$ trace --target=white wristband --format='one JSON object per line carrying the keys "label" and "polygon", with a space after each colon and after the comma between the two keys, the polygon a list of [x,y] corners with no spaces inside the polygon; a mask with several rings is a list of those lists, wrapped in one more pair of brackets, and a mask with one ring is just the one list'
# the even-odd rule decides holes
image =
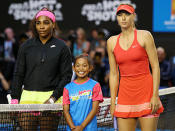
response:
{"label": "white wristband", "polygon": [[51,98],[50,97],[49,102],[52,104],[54,104],[54,100]]}

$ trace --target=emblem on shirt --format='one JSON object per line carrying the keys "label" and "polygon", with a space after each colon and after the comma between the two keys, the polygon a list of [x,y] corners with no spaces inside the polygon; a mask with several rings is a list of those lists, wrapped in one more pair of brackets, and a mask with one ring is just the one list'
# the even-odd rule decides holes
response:
{"label": "emblem on shirt", "polygon": [[55,45],[51,45],[50,48],[55,48],[56,46]]}
{"label": "emblem on shirt", "polygon": [[76,101],[80,99],[81,96],[81,99],[92,99],[92,91],[90,90],[85,90],[83,91],[78,91],[80,92],[76,95],[72,95],[71,94],[70,99],[72,99],[72,101]]}
{"label": "emblem on shirt", "polygon": [[138,45],[133,45],[132,48],[136,48],[137,46]]}

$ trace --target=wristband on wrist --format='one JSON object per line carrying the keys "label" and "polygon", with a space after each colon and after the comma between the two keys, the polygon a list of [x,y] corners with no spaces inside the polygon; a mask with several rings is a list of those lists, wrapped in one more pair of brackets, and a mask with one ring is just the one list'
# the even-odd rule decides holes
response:
{"label": "wristband on wrist", "polygon": [[10,104],[18,104],[18,99],[12,99]]}

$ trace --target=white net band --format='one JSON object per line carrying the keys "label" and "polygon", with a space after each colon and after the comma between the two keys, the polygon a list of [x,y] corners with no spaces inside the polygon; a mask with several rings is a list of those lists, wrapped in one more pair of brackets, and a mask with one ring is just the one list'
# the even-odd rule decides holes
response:
{"label": "white net band", "polygon": [[[63,110],[62,104],[0,104],[0,112],[4,112],[19,111],[47,111],[51,110],[56,111],[56,110],[60,111]],[[172,87],[168,88],[159,90],[159,94],[160,96],[169,94],[174,93],[175,93],[175,87]],[[106,106],[110,105],[110,98],[105,98],[103,102],[104,103],[100,103],[100,106]],[[117,98],[116,101],[117,103]]]}

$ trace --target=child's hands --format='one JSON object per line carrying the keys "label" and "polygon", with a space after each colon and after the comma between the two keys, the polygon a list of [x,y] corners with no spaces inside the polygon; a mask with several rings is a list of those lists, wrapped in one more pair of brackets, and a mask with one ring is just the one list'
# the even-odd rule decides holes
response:
{"label": "child's hands", "polygon": [[71,130],[74,131],[83,131],[83,126],[81,124],[80,126],[76,126],[75,129]]}

